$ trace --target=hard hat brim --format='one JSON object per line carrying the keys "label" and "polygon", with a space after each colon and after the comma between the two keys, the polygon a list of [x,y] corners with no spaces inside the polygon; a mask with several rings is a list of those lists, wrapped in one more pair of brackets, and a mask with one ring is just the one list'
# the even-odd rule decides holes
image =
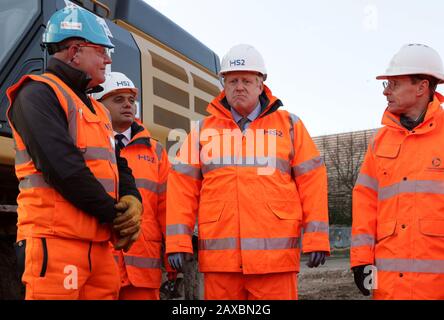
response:
{"label": "hard hat brim", "polygon": [[439,80],[438,84],[439,83],[440,84],[444,83],[444,74],[434,73],[427,72],[413,73],[408,72],[404,73],[388,73],[376,76],[376,79],[379,80],[385,80],[391,77],[401,76],[405,76],[419,74],[423,74],[427,75],[432,76]]}
{"label": "hard hat brim", "polygon": [[138,94],[138,89],[136,88],[121,88],[110,91],[98,99],[101,100],[102,100],[109,97],[110,96],[116,95],[118,93],[124,93],[126,92],[135,94],[136,98]]}

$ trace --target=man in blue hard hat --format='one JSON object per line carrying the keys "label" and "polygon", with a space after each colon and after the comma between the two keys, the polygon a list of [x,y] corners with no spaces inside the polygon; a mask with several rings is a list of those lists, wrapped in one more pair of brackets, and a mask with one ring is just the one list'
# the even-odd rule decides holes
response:
{"label": "man in blue hard hat", "polygon": [[109,247],[109,240],[113,241],[115,248],[128,250],[139,234],[142,209],[141,198],[126,160],[116,154],[112,127],[109,114],[103,105],[91,98],[86,94],[103,90],[99,85],[105,81],[105,70],[111,59],[107,50],[114,47],[107,34],[105,21],[81,7],[69,5],[51,16],[44,34],[42,44],[53,57],[49,62],[45,73],[41,75],[26,75],[6,92],[11,103],[7,113],[12,128],[16,147],[16,174],[19,180],[20,193],[18,197],[18,228],[16,248],[18,263],[24,270],[22,281],[26,287],[26,299],[117,299],[119,290],[119,273]]}

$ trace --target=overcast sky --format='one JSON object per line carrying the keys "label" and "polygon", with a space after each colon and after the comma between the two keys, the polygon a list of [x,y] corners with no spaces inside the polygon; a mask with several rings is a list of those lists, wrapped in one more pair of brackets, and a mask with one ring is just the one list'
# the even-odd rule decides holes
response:
{"label": "overcast sky", "polygon": [[[367,129],[379,127],[386,102],[380,81],[375,80],[375,76],[384,72],[392,56],[406,43],[424,43],[436,49],[440,55],[444,55],[444,1],[430,0],[315,0],[309,1],[291,0],[144,0],[176,23],[218,54],[220,58],[235,44],[246,43],[253,45],[262,53],[268,70],[267,84],[275,95],[283,101],[285,108],[301,118],[312,136]],[[444,91],[438,86],[438,91]]]}

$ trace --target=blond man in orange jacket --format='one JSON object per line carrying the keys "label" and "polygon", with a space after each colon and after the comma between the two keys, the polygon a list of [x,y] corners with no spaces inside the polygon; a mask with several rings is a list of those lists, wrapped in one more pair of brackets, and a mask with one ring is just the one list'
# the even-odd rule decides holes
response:
{"label": "blond man in orange jacket", "polygon": [[[168,258],[173,268],[181,269],[185,257],[193,252],[191,239],[196,219],[198,224],[199,270],[204,273],[205,299],[297,299],[297,277],[300,253],[310,253],[309,266],[316,267],[325,262],[325,256],[329,254],[326,169],[313,142],[300,119],[286,111],[277,110],[283,105],[263,83],[267,75],[261,55],[251,45],[239,45],[232,48],[222,61],[221,75],[226,89],[208,105],[209,117],[205,118],[188,136],[181,149],[168,179],[167,198],[167,247]],[[302,228],[304,232],[301,248]]]}
{"label": "blond man in orange jacket", "polygon": [[142,197],[143,209],[141,235],[128,252],[114,251],[114,255],[120,270],[121,286],[119,300],[159,300],[159,292],[162,276],[162,249],[165,234],[166,186],[169,167],[169,161],[165,150],[160,143],[151,137],[150,133],[140,121],[135,119],[136,109],[136,102],[138,91],[134,84],[125,74],[118,72],[112,72],[106,75],[106,80],[103,85],[104,91],[95,93],[94,97],[108,109],[111,115],[113,128],[120,155],[126,159],[135,178],[137,187]]}
{"label": "blond man in orange jacket", "polygon": [[444,99],[439,93],[435,92],[437,84],[444,82],[444,72],[441,58],[435,50],[422,44],[409,44],[402,47],[398,53],[393,57],[385,74],[378,76],[377,79],[384,79],[384,93],[388,104],[382,120],[384,127],[379,130],[369,145],[360,173],[353,191],[353,212],[351,262],[356,284],[364,295],[369,295],[373,288],[373,299],[444,299],[444,197],[443,193],[444,177],[444,112],[441,105]]}

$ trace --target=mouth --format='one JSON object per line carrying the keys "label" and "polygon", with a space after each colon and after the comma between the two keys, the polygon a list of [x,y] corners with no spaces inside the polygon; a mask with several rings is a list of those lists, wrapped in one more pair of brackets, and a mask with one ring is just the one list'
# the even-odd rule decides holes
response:
{"label": "mouth", "polygon": [[129,112],[123,112],[120,114],[126,116],[130,117],[134,116],[133,113]]}

